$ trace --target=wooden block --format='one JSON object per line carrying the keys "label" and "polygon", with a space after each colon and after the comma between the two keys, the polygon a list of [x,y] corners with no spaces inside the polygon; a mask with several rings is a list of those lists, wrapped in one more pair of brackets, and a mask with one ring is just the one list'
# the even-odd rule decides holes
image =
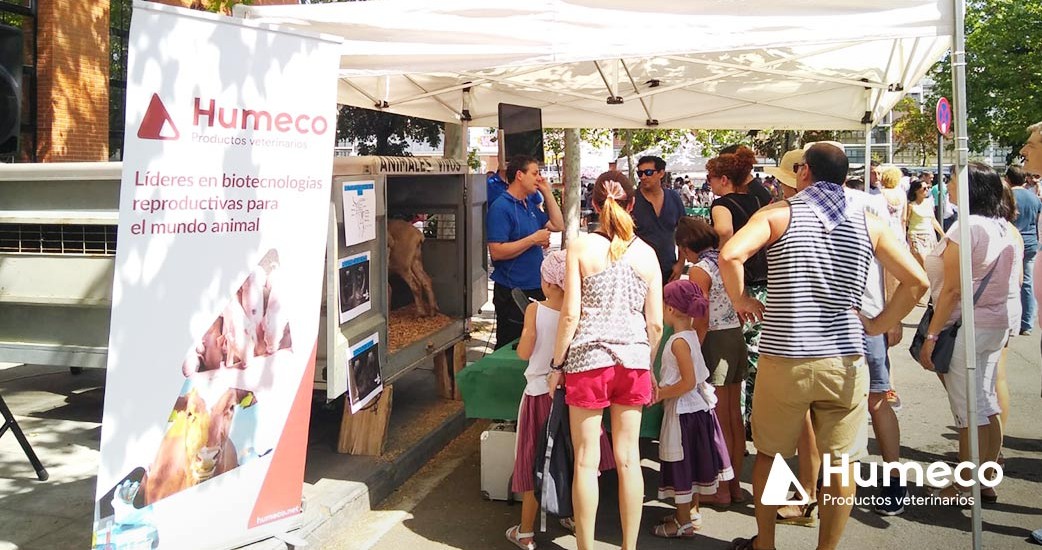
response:
{"label": "wooden block", "polygon": [[382,454],[392,406],[393,385],[384,386],[382,393],[375,404],[356,413],[351,415],[349,403],[345,402],[337,448],[338,452],[344,454],[376,456]]}
{"label": "wooden block", "polygon": [[466,344],[462,341],[457,343],[453,347],[453,365],[452,384],[452,399],[459,401],[463,399],[462,398],[458,385],[456,383],[456,376],[466,365]]}
{"label": "wooden block", "polygon": [[447,349],[437,353],[434,357],[434,370],[439,396],[444,399],[453,399],[453,383],[452,370],[453,346]]}

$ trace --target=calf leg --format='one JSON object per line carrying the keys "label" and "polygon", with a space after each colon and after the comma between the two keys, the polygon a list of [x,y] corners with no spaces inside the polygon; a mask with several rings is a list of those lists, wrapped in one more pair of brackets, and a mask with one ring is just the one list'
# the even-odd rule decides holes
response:
{"label": "calf leg", "polygon": [[404,271],[399,274],[408,286],[413,296],[418,315],[422,317],[425,317],[430,315],[424,296],[422,287],[420,282],[412,271]]}
{"label": "calf leg", "polygon": [[430,316],[439,313],[437,302],[433,291],[432,280],[423,268],[421,255],[417,254],[414,259],[411,270],[412,274],[417,280],[423,292],[422,297],[414,292],[415,299],[418,304],[422,300],[426,301],[428,311]]}

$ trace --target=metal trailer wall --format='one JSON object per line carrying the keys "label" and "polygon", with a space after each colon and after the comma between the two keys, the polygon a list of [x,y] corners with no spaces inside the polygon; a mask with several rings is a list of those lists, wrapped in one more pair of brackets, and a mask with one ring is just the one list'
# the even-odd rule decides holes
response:
{"label": "metal trailer wall", "polygon": [[0,167],[0,361],[78,367],[104,368],[106,363],[114,263],[115,229],[118,217],[121,163],[64,163],[60,164],[17,164]]}

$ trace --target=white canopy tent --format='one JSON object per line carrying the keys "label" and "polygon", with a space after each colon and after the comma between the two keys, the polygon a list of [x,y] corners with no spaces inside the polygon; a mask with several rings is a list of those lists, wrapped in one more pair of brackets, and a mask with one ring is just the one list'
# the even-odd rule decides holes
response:
{"label": "white canopy tent", "polygon": [[775,0],[680,2],[664,0],[534,0],[521,3],[496,0],[378,0],[374,1],[292,6],[236,7],[236,14],[255,21],[344,37],[339,96],[340,103],[449,122],[467,121],[474,126],[497,126],[497,104],[510,103],[541,108],[545,127],[793,129],[864,129],[866,123],[877,123],[951,46],[953,11],[951,2],[932,0],[855,1]]}
{"label": "white canopy tent", "polygon": [[[968,197],[964,30],[965,0],[699,0],[528,0],[524,3],[501,0],[374,0],[366,2],[264,7],[235,6],[236,15],[262,23],[337,35],[344,38],[338,99],[344,104],[443,121],[496,127],[499,102],[542,108],[544,127],[579,128],[798,129],[866,130],[866,155],[870,152],[869,131],[946,51],[952,50],[956,174],[959,196]],[[972,276],[961,276],[962,315],[966,357],[975,357]],[[973,485],[972,548],[982,549],[980,484]],[[967,364],[968,419],[977,417],[975,362]],[[960,247],[960,273],[971,273],[969,247]],[[979,464],[976,430],[969,430],[971,461]],[[960,224],[960,242],[970,242],[969,224]]]}

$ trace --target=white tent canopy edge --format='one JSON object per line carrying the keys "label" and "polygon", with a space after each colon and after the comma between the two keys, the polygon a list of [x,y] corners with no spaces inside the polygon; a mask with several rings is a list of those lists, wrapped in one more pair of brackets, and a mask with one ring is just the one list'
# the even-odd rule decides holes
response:
{"label": "white tent canopy edge", "polygon": [[542,108],[544,127],[787,129],[863,129],[866,122],[877,123],[950,47],[954,17],[951,2],[932,0],[888,0],[871,3],[841,0],[826,3],[801,0],[752,0],[744,2],[590,1],[539,0],[522,4],[500,1],[460,0],[432,3],[421,0],[375,0],[360,2],[292,6],[236,7],[237,15],[261,22],[344,37],[338,100],[343,104],[455,123],[465,120],[472,126],[496,126],[499,102]]}

